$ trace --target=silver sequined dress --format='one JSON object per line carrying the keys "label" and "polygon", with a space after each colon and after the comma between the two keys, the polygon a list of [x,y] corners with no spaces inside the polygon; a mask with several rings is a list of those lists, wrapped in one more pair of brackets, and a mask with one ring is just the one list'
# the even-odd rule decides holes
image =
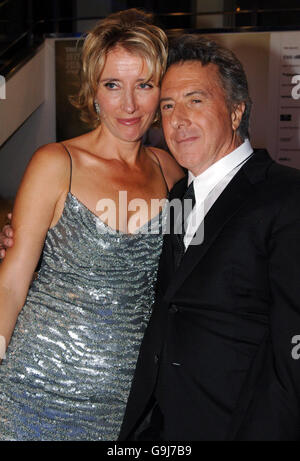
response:
{"label": "silver sequined dress", "polygon": [[32,284],[25,304],[19,316],[5,359],[0,366],[0,440],[116,440],[122,421],[143,333],[150,314],[159,257],[162,245],[162,227],[166,220],[166,208],[151,221],[151,233],[146,232],[147,224],[139,229],[136,234],[130,235],[118,232],[107,226],[69,192],[66,199],[63,213],[57,225],[48,231],[43,252],[43,259],[38,278]]}

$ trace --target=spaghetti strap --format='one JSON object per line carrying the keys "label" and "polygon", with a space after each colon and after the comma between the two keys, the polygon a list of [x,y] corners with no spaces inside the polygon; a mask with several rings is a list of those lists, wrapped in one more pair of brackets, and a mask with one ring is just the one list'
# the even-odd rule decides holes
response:
{"label": "spaghetti strap", "polygon": [[68,154],[70,159],[70,175],[69,188],[68,192],[70,193],[71,191],[72,175],[72,159],[71,155],[69,151],[65,145],[65,144],[61,142],[60,144],[62,145]]}
{"label": "spaghetti strap", "polygon": [[162,166],[161,165],[159,158],[154,151],[155,150],[153,150],[149,147],[148,147],[151,152],[152,152],[155,157],[157,161],[163,178],[167,189],[168,193],[170,192],[169,189],[168,184],[165,177]]}

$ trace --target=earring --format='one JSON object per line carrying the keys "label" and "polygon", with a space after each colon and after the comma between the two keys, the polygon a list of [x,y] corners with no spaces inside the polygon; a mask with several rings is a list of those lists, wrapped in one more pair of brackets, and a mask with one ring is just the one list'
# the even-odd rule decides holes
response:
{"label": "earring", "polygon": [[100,114],[101,112],[99,103],[95,100],[94,103],[94,107],[96,112],[98,116],[98,118],[100,118]]}

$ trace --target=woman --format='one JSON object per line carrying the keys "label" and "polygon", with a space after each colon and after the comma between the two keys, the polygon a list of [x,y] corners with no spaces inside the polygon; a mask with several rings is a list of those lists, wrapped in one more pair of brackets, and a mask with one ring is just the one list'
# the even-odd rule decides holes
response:
{"label": "woman", "polygon": [[[16,198],[12,223],[15,243],[0,266],[0,336],[8,346],[7,354],[0,367],[0,440],[116,440],[121,423],[140,344],[153,299],[157,266],[162,243],[162,227],[166,212],[165,206],[160,212],[150,207],[152,199],[165,199],[169,189],[182,175],[182,171],[171,157],[163,151],[143,147],[140,140],[154,120],[159,100],[159,84],[165,68],[167,40],[162,30],[150,24],[148,16],[136,10],[128,10],[108,16],[86,38],[82,55],[82,84],[77,104],[85,119],[93,123],[96,128],[87,134],[58,144],[45,145],[35,153],[26,171]],[[29,288],[34,270],[43,249],[43,258],[38,277]],[[135,213],[135,199],[143,200],[146,207],[140,207],[140,213]],[[106,212],[98,217],[99,208]],[[129,203],[124,202],[124,193]]]}

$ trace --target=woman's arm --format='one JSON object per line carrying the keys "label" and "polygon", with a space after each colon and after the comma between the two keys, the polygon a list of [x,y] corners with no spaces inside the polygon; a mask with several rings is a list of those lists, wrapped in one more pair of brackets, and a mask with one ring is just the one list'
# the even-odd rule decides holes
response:
{"label": "woman's arm", "polygon": [[52,222],[59,199],[62,195],[67,193],[68,188],[70,167],[68,158],[60,145],[50,144],[39,149],[33,156],[27,168],[18,191],[14,207],[12,224],[14,231],[14,246],[7,249],[6,257],[0,265],[0,336],[2,344],[5,340],[5,348],[8,345],[19,313],[24,305],[33,274],[42,250],[46,234]]}

